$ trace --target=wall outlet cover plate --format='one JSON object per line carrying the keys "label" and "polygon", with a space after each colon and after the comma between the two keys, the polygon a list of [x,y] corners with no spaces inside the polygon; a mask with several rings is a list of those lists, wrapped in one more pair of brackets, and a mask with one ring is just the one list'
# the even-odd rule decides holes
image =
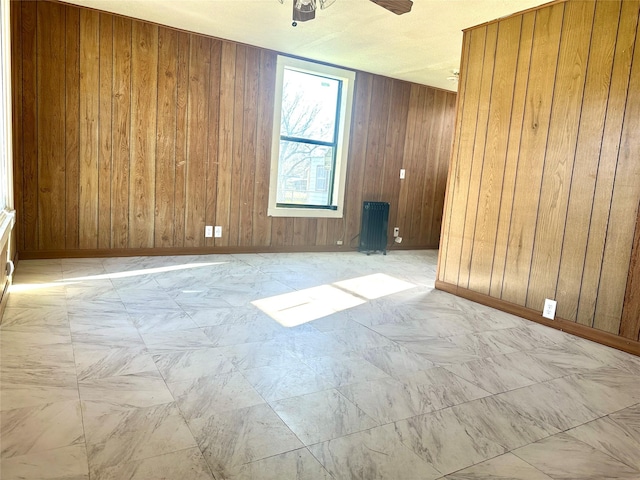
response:
{"label": "wall outlet cover plate", "polygon": [[556,307],[558,302],[550,299],[545,299],[545,302],[543,311],[542,316],[551,320],[555,318]]}

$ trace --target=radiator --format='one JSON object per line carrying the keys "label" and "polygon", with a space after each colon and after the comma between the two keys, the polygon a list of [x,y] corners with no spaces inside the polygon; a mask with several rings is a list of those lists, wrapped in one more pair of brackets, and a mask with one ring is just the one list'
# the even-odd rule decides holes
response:
{"label": "radiator", "polygon": [[389,203],[383,202],[375,202],[365,201],[363,204],[359,251],[368,253],[380,251],[386,256],[387,240],[387,235],[389,211]]}

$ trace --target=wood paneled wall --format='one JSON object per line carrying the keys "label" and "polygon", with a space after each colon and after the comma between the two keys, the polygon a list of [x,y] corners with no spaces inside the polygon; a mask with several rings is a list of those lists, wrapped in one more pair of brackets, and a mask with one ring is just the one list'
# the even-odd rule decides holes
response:
{"label": "wood paneled wall", "polygon": [[640,3],[636,0],[566,1],[465,31],[458,113],[441,246],[438,279],[443,286],[451,285],[541,313],[545,298],[556,299],[558,318],[637,341],[639,309],[636,294],[635,312],[627,312],[626,322],[621,322],[640,196],[640,32],[638,25]]}
{"label": "wood paneled wall", "polygon": [[[387,201],[391,204],[390,228],[399,226],[405,247],[426,248],[438,245],[455,112],[455,94],[357,71],[344,219],[270,218],[267,214],[276,52],[183,32],[91,10],[44,1],[12,2],[15,82],[14,88],[15,112],[20,134],[15,159],[16,198],[20,256],[67,255],[79,250],[170,249],[185,251],[196,248],[241,249],[331,249],[342,239],[346,248],[359,231],[362,200]],[[204,239],[204,225],[221,225],[223,238]],[[399,180],[399,168],[407,169],[407,180]]]}

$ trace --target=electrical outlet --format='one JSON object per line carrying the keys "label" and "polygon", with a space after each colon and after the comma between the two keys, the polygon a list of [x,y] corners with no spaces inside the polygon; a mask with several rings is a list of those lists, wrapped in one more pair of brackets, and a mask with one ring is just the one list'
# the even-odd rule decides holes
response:
{"label": "electrical outlet", "polygon": [[215,226],[215,232],[214,237],[217,238],[221,238],[222,236],[222,226]]}
{"label": "electrical outlet", "polygon": [[550,299],[545,299],[544,310],[543,308],[542,316],[549,319],[553,320],[555,317],[556,307],[558,302]]}
{"label": "electrical outlet", "polygon": [[339,246],[343,245],[343,241],[342,240],[338,240],[337,239],[336,244]]}
{"label": "electrical outlet", "polygon": [[395,227],[393,232],[393,236],[396,237],[400,236],[399,235],[399,227]]}
{"label": "electrical outlet", "polygon": [[394,242],[400,244],[402,241],[402,237],[398,236],[399,237],[395,237]]}
{"label": "electrical outlet", "polygon": [[205,226],[205,237],[208,238],[213,237],[213,226]]}
{"label": "electrical outlet", "polygon": [[405,169],[400,169],[400,179],[405,179]]}

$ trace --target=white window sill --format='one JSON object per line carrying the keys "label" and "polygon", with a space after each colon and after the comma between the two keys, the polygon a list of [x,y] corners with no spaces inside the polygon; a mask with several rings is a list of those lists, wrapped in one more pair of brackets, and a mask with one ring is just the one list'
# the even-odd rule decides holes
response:
{"label": "white window sill", "polygon": [[275,217],[284,217],[307,218],[342,218],[343,214],[342,207],[338,207],[336,210],[307,208],[286,208],[270,207],[268,210],[268,216]]}

